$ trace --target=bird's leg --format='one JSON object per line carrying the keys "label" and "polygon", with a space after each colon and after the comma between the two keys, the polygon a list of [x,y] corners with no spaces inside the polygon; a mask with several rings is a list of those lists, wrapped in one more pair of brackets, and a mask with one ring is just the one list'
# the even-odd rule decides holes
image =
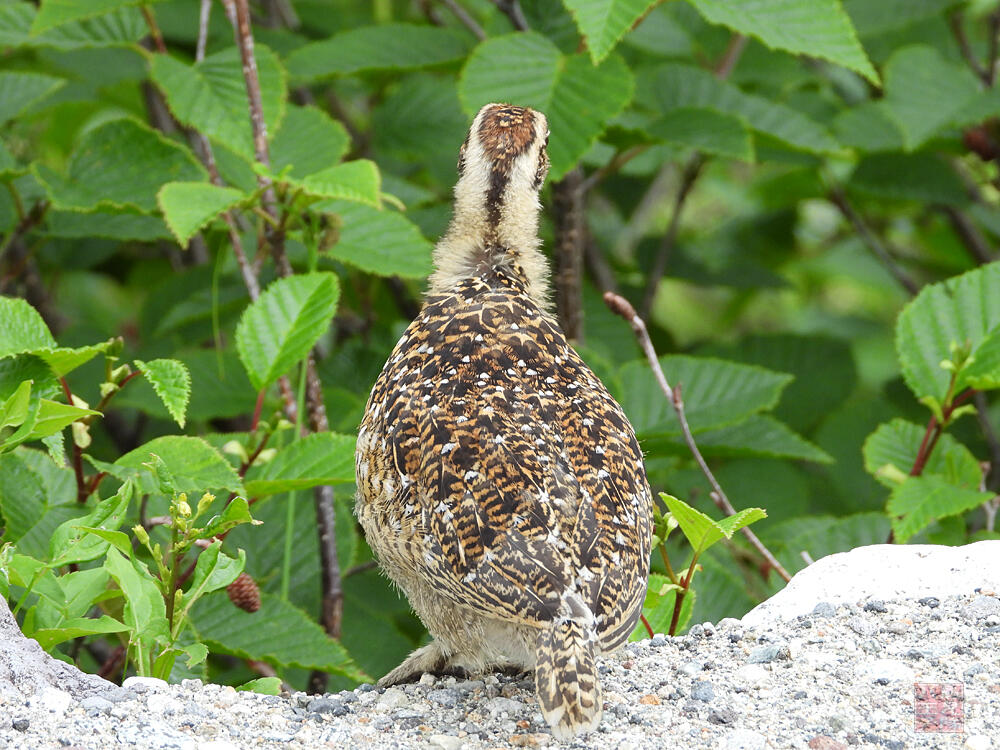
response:
{"label": "bird's leg", "polygon": [[452,654],[444,649],[436,639],[430,643],[415,650],[398,666],[378,681],[379,686],[384,687],[417,681],[425,672],[436,676],[452,676],[467,679],[470,671],[465,667],[452,661]]}

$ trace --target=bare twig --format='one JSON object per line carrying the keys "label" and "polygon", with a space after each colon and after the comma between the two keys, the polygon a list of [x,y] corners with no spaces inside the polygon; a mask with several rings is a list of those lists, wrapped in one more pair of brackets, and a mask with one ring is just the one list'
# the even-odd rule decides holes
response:
{"label": "bare twig", "polygon": [[616,292],[618,291],[617,281],[611,268],[600,247],[588,233],[584,248],[585,261],[590,274],[596,283],[599,289]]}
{"label": "bare twig", "polygon": [[998,52],[1000,52],[1000,10],[997,10],[990,14],[989,21],[989,43],[986,84],[990,87],[994,85],[996,78],[996,73],[998,58]]}
{"label": "bare twig", "polygon": [[521,31],[525,31],[529,30],[529,25],[522,11],[519,0],[493,0],[496,6],[509,18],[515,29]]}
{"label": "bare twig", "polygon": [[165,54],[167,50],[162,34],[159,28],[152,10],[148,5],[144,4],[140,6],[142,14],[150,31],[150,36],[154,46],[158,53]]}
{"label": "bare twig", "polygon": [[948,219],[954,231],[975,261],[980,264],[985,264],[994,260],[994,255],[986,239],[972,221],[959,209],[952,206],[941,206],[940,209]]}
{"label": "bare twig", "polygon": [[741,34],[733,34],[730,38],[729,42],[725,51],[720,59],[717,63],[714,70],[716,77],[722,80],[728,78],[742,54],[748,41],[748,37]]}
{"label": "bare twig", "polygon": [[448,8],[451,12],[459,21],[466,28],[480,41],[484,41],[487,37],[486,33],[474,18],[455,0],[439,0],[442,4]]}
{"label": "bare twig", "polygon": [[649,148],[649,144],[641,144],[616,153],[609,162],[588,175],[586,179],[582,181],[579,189],[581,193],[587,193],[597,184],[610,175],[618,171],[626,164]]}
{"label": "bare twig", "polygon": [[[645,355],[659,386],[675,411],[686,443],[702,472],[712,488],[713,499],[727,515],[735,515],[736,511],[702,455],[695,441],[686,418],[680,384],[672,388],[667,381],[659,362],[644,321],[625,298],[607,291],[604,295],[605,303],[611,311],[623,318],[629,323]],[[748,540],[787,583],[791,577],[781,564],[752,531],[747,526],[740,530]]]}
{"label": "bare twig", "polygon": [[871,229],[849,201],[845,193],[839,187],[830,191],[829,198],[832,202],[852,225],[864,243],[893,276],[912,296],[919,292],[920,285],[909,276],[899,265],[883,244],[879,238]]}
{"label": "bare twig", "polygon": [[195,61],[199,62],[204,59],[207,43],[208,31],[211,14],[212,0],[201,0],[199,19],[199,32],[196,45],[196,50]]}
{"label": "bare twig", "polygon": [[[343,598],[337,550],[333,489],[327,485],[315,488],[314,499],[320,547],[322,584],[322,607],[321,620],[325,630],[331,637],[339,638]],[[261,94],[247,0],[223,0],[240,49],[254,139],[255,157],[261,163],[269,166],[266,124],[263,117]],[[260,175],[257,182],[263,190],[264,209],[274,222],[263,223],[279,275],[285,278],[293,273],[285,251],[283,237],[284,220],[278,216],[277,201],[271,180],[265,175]],[[329,427],[314,356],[307,356],[306,398],[313,431],[327,431]],[[321,692],[325,688],[329,675],[317,670],[310,675],[309,686],[312,692]],[[281,388],[286,402],[295,400],[286,379]]]}
{"label": "bare twig", "polygon": [[554,282],[557,313],[560,324],[568,340],[583,341],[582,295],[582,278],[584,251],[587,236],[583,202],[585,197],[580,188],[584,176],[581,167],[575,167],[553,186],[553,204],[555,231],[555,244],[554,253],[555,267]]}
{"label": "bare twig", "polygon": [[964,20],[964,15],[959,9],[949,15],[949,24],[963,58],[975,74],[987,85],[991,84],[989,72],[985,69],[975,55],[972,49],[965,31]]}
{"label": "bare twig", "polygon": [[679,186],[674,200],[673,211],[667,229],[662,238],[649,273],[640,309],[643,317],[648,317],[661,279],[665,272],[671,252],[675,244],[681,217],[686,201],[698,179],[706,159],[700,152],[696,152],[688,160],[681,175]]}

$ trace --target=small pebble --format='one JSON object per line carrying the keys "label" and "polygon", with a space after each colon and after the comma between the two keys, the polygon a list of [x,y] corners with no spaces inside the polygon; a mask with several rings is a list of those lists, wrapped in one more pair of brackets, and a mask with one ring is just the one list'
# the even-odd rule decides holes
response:
{"label": "small pebble", "polygon": [[714,690],[712,684],[706,681],[697,681],[693,684],[690,695],[692,699],[707,702],[714,700]]}
{"label": "small pebble", "polygon": [[779,660],[791,660],[791,655],[790,650],[786,644],[771,644],[773,645],[761,646],[752,649],[746,660],[750,664],[768,663]]}
{"label": "small pebble", "polygon": [[836,606],[829,602],[818,602],[812,610],[812,615],[819,617],[830,618],[836,616]]}
{"label": "small pebble", "polygon": [[864,606],[865,611],[877,613],[886,613],[888,609],[883,601],[878,599],[871,599]]}
{"label": "small pebble", "polygon": [[940,606],[940,600],[936,597],[931,596],[927,597],[919,598],[918,603],[932,609]]}
{"label": "small pebble", "polygon": [[453,707],[457,705],[460,696],[457,690],[453,689],[440,689],[431,691],[427,695],[427,699],[442,706],[449,707]]}
{"label": "small pebble", "polygon": [[24,718],[14,718],[11,723],[12,728],[20,732],[26,732],[29,727],[29,720]]}

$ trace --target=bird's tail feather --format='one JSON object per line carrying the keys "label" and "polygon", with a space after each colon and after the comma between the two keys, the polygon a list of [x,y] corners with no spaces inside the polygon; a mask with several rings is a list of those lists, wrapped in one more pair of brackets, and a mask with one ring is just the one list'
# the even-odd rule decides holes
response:
{"label": "bird's tail feather", "polygon": [[539,634],[536,646],[536,661],[535,680],[537,697],[541,711],[556,738],[563,741],[596,728],[601,719],[603,705],[595,661],[596,636],[592,624],[569,618],[554,621]]}

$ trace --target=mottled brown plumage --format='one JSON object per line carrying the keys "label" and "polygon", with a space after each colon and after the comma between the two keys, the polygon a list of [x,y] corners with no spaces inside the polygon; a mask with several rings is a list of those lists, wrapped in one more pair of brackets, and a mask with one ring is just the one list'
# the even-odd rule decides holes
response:
{"label": "mottled brown plumage", "polygon": [[425,671],[465,670],[474,673],[497,667],[534,668],[540,709],[558,738],[593,729],[600,720],[602,704],[594,657],[624,644],[639,617],[648,575],[651,500],[639,446],[622,409],[568,343],[547,309],[547,271],[537,240],[538,193],[547,170],[547,124],[540,112],[504,105],[488,105],[480,111],[461,150],[453,222],[434,252],[436,269],[425,307],[397,344],[372,391],[359,434],[357,515],[385,572],[404,592],[434,638],[380,681],[386,685],[417,678]]}

